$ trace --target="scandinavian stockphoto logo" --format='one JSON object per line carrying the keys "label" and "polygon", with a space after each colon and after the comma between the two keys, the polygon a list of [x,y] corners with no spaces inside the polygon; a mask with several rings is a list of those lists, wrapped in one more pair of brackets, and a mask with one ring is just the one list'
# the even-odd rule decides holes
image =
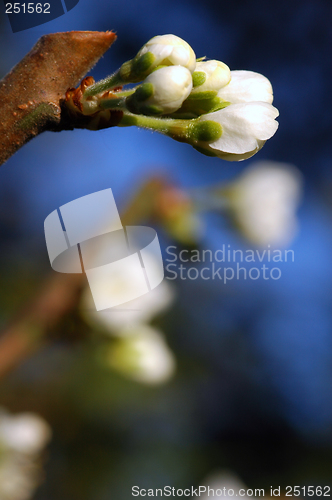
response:
{"label": "scandinavian stockphoto logo", "polygon": [[85,273],[87,278],[97,311],[118,306],[148,293],[161,283],[164,277],[164,272],[160,244],[155,230],[151,228],[142,226],[127,226],[123,228],[111,189],[106,189],[77,199],[66,204],[49,214],[44,223],[46,243],[51,265],[55,271],[63,273]]}
{"label": "scandinavian stockphoto logo", "polygon": [[10,1],[4,0],[5,7],[5,11],[8,17],[12,30],[14,33],[28,29],[46,23],[63,15],[73,9],[78,4],[79,0],[53,0],[45,0],[26,1],[18,2],[14,0]]}

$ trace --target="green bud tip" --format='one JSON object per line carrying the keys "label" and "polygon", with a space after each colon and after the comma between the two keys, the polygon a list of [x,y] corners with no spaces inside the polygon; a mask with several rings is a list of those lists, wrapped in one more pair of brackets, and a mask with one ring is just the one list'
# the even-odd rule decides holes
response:
{"label": "green bud tip", "polygon": [[133,61],[132,67],[132,71],[135,75],[140,76],[145,74],[150,68],[155,60],[155,55],[150,52],[147,52],[136,59],[136,57]]}
{"label": "green bud tip", "polygon": [[155,60],[155,56],[151,52],[147,52],[141,56],[125,62],[122,65],[119,71],[120,77],[124,83],[128,83],[132,82],[133,83],[141,81],[148,73]]}
{"label": "green bud tip", "polygon": [[152,96],[154,92],[154,87],[152,83],[146,82],[139,86],[133,94],[127,98],[126,103],[127,108],[132,112],[136,114],[141,113],[151,115],[161,114],[161,112],[145,112],[152,106],[145,105],[144,107],[144,102]]}
{"label": "green bud tip", "polygon": [[208,121],[200,121],[192,124],[189,131],[189,137],[191,141],[195,144],[202,142],[213,142],[220,138],[222,134],[222,126],[218,123],[209,119]]}
{"label": "green bud tip", "polygon": [[139,86],[133,95],[133,99],[134,98],[139,102],[143,102],[153,95],[154,91],[153,83],[147,82]]}

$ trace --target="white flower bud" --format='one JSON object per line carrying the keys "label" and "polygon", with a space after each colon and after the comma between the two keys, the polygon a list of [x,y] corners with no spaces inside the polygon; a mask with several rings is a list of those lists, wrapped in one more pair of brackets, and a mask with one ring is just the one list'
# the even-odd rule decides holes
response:
{"label": "white flower bud", "polygon": [[288,244],[294,236],[297,228],[296,210],[301,196],[302,189],[302,178],[300,173],[294,166],[270,161],[258,162],[246,170],[239,179],[230,189],[230,207],[236,224],[247,238],[258,245],[265,245],[270,244],[275,246]]}
{"label": "white flower bud", "polygon": [[0,419],[0,442],[10,449],[23,453],[29,454],[33,454],[38,452],[46,445],[49,440],[51,435],[51,431],[47,423],[40,417],[32,413],[22,413],[17,415],[11,415],[3,414]]}
{"label": "white flower bud", "polygon": [[223,87],[229,83],[231,79],[231,72],[228,66],[221,61],[213,60],[197,62],[195,72],[193,73],[193,77],[194,87],[192,91],[191,96],[195,96],[195,94],[200,94],[203,92],[219,91]]}
{"label": "white flower bud", "polygon": [[233,473],[226,470],[222,470],[211,473],[203,482],[203,485],[205,485],[205,492],[201,497],[200,495],[200,500],[211,500],[210,491],[219,491],[223,492],[223,500],[232,500],[232,497],[243,497],[244,500],[249,500],[250,497],[242,493],[247,491],[246,485],[242,482],[240,478]]}
{"label": "white flower bud", "polygon": [[[86,288],[82,296],[81,309],[82,314],[87,322],[95,328],[100,328],[110,335],[121,336],[129,332],[130,328],[141,324],[150,322],[155,316],[166,310],[173,303],[175,296],[174,289],[168,281],[164,280],[155,288],[150,292],[122,304],[124,284],[122,274],[116,279],[114,275],[112,282],[102,293],[106,295],[109,303],[117,303],[116,311],[113,308],[100,311],[96,311],[95,304],[89,287]],[[157,273],[159,268],[159,260],[152,254],[146,252],[145,259],[145,264],[153,273]],[[109,249],[107,245],[100,245],[97,250],[96,258],[101,259],[104,255],[108,255]],[[131,269],[131,279],[133,283],[137,282],[141,272],[139,268],[135,267]]]}
{"label": "white flower bud", "polygon": [[81,100],[82,112],[83,114],[87,116],[91,115],[95,113],[99,110],[99,101],[97,97],[95,96],[87,98],[83,95]]}
{"label": "white flower bud", "polygon": [[[278,123],[274,120],[279,114],[277,109],[270,104],[263,102],[251,102],[231,105],[218,111],[200,116],[195,127],[195,143],[191,143],[202,152],[214,155],[230,161],[238,161],[251,157],[263,146],[267,139],[272,138],[278,127]],[[220,126],[220,131],[219,136],[214,132],[215,137],[211,137],[211,141],[205,132],[206,124],[204,129],[202,125],[207,122],[210,125]],[[200,134],[199,127],[202,127],[202,134]]]}
{"label": "white flower bud", "polygon": [[137,59],[148,52],[154,55],[155,58],[151,67],[151,70],[158,66],[163,65],[169,66],[172,65],[180,65],[186,68],[191,72],[195,71],[196,61],[196,56],[189,44],[182,39],[172,34],[162,35],[156,36],[149,40],[140,50],[135,58]]}
{"label": "white flower bud", "polygon": [[158,330],[147,325],[140,325],[135,328],[131,335],[124,335],[123,338],[118,339],[113,347],[108,354],[107,359],[109,365],[120,372],[127,377],[141,383],[152,384],[158,384],[163,383],[170,379],[175,370],[175,361],[173,353],[166,344],[163,334]]}
{"label": "white flower bud", "polygon": [[[86,321],[94,327],[100,327],[107,333],[114,336],[122,336],[130,333],[130,328],[149,322],[158,314],[164,311],[170,306],[174,299],[174,290],[165,279],[159,286],[149,293],[145,294],[122,305],[117,306],[116,311],[108,310],[100,311],[96,311],[90,289],[86,289],[82,302],[82,312]],[[108,290],[116,300],[117,293],[121,293],[121,287],[113,287]]]}
{"label": "white flower bud", "polygon": [[231,77],[230,82],[219,90],[218,97],[232,104],[238,103],[260,101],[271,104],[273,101],[273,93],[270,81],[262,75],[258,73],[250,71],[238,70],[240,71],[231,71]]}
{"label": "white flower bud", "polygon": [[184,101],[189,95],[192,89],[192,77],[189,70],[181,66],[170,66],[161,68],[155,71],[148,76],[134,94],[128,98],[128,107],[136,113],[148,115],[156,115],[169,114],[179,109]]}
{"label": "white flower bud", "polygon": [[51,430],[46,422],[40,417],[32,413],[24,413],[12,415],[2,408],[0,410],[0,498],[8,500],[26,500],[32,497],[41,480],[41,452],[50,439],[51,435]]}

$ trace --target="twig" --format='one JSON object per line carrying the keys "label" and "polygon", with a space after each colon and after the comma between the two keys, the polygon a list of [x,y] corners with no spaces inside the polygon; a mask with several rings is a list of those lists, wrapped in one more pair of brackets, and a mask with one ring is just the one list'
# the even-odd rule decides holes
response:
{"label": "twig", "polygon": [[0,379],[28,356],[45,343],[44,334],[48,331],[69,311],[76,305],[80,291],[84,283],[82,275],[64,275],[56,274],[49,277],[36,297],[22,310],[20,314],[6,329],[3,333],[0,339]]}
{"label": "twig", "polygon": [[86,74],[95,64],[116,39],[116,35],[112,32],[75,32],[59,33],[43,36],[26,56],[12,70],[0,83],[0,166],[21,147],[35,136],[46,130],[60,130],[60,122],[63,129],[68,128],[66,121],[62,116],[61,103],[64,98],[68,88],[75,87]]}

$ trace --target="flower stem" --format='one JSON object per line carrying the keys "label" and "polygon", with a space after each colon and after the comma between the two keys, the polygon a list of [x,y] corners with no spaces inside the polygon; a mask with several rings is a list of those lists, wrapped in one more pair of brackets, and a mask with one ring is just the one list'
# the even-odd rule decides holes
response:
{"label": "flower stem", "polygon": [[130,113],[130,112],[126,110],[119,126],[136,126],[147,129],[160,132],[161,133],[179,141],[187,141],[188,137],[188,130],[193,120],[165,118],[159,118],[143,115]]}
{"label": "flower stem", "polygon": [[197,211],[207,211],[212,210],[223,211],[223,212],[229,209],[229,193],[228,195],[229,188],[227,184],[223,186],[213,187],[205,187],[195,188],[188,191],[188,193]]}
{"label": "flower stem", "polygon": [[112,89],[123,84],[124,83],[121,78],[120,75],[119,71],[117,71],[105,79],[104,79],[86,88],[84,95],[86,97],[94,96]]}
{"label": "flower stem", "polygon": [[101,99],[99,103],[99,107],[104,110],[107,109],[120,110],[118,109],[126,110],[125,101],[126,103],[126,99],[127,98],[123,97],[116,98],[105,99]]}

